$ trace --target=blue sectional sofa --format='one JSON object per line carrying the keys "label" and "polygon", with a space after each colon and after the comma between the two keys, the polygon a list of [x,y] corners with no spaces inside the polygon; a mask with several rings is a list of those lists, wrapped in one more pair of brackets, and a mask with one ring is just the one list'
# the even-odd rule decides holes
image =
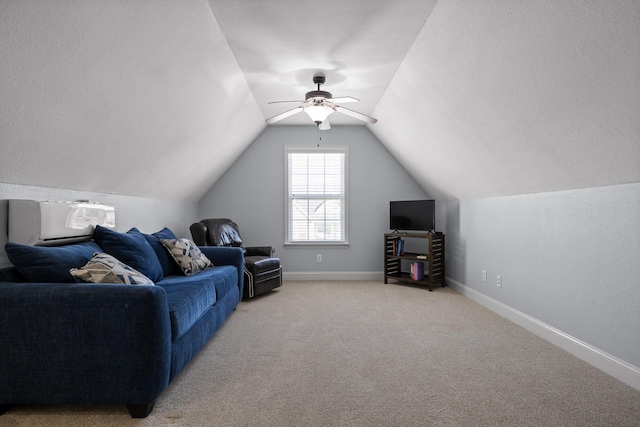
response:
{"label": "blue sectional sofa", "polygon": [[[145,417],[152,411],[155,400],[220,327],[242,298],[244,262],[242,248],[202,247],[201,251],[214,265],[197,272],[184,273],[160,241],[176,237],[168,228],[153,234],[143,234],[135,228],[124,234],[97,228],[93,241],[52,248],[6,244],[5,249],[14,266],[0,271],[0,414],[17,404],[125,404],[133,418]],[[109,254],[150,278],[155,275],[152,285],[81,283],[68,272],[90,261],[96,251]]]}

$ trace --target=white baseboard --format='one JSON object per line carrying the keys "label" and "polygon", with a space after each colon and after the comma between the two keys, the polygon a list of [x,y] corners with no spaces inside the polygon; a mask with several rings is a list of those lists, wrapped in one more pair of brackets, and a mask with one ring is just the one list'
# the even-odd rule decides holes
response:
{"label": "white baseboard", "polygon": [[283,280],[312,281],[316,280],[321,281],[346,280],[366,280],[383,281],[383,272],[373,272],[365,271],[363,272],[341,271],[339,272],[283,272]]}
{"label": "white baseboard", "polygon": [[640,390],[640,369],[580,340],[569,335],[509,306],[483,294],[447,276],[446,283],[461,294],[480,304],[499,315],[509,320],[577,357],[637,390]]}

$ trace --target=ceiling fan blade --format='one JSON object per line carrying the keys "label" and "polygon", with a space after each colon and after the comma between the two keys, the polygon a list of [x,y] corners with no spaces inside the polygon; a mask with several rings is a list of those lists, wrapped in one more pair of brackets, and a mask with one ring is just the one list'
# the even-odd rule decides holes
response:
{"label": "ceiling fan blade", "polygon": [[267,124],[271,124],[303,111],[304,107],[304,104],[293,109],[284,112],[272,117],[265,120]]}
{"label": "ceiling fan blade", "polygon": [[270,101],[272,102],[268,102],[268,104],[285,103],[303,103],[306,101]]}
{"label": "ceiling fan blade", "polygon": [[323,122],[318,125],[320,131],[321,130],[327,130],[331,129],[330,123],[329,123],[328,119],[325,119]]}
{"label": "ceiling fan blade", "polygon": [[378,121],[374,118],[357,112],[341,106],[335,104],[334,109],[334,110],[339,112],[350,116],[355,118],[369,123],[374,124]]}
{"label": "ceiling fan blade", "polygon": [[344,96],[346,97],[342,97],[332,98],[327,101],[329,101],[335,103],[345,103],[356,102],[360,102],[360,100],[356,98],[348,96]]}

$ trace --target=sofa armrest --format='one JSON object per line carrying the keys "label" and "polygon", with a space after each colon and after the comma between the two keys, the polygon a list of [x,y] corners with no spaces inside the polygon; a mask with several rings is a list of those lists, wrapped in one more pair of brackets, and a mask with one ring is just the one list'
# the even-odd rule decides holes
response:
{"label": "sofa armrest", "polygon": [[275,253],[275,246],[252,246],[245,248],[246,256],[263,256],[274,257]]}
{"label": "sofa armrest", "polygon": [[56,283],[22,283],[0,282],[0,379],[0,404],[27,403],[60,404],[64,403],[145,404],[153,402],[168,385],[171,360],[171,329],[166,294],[161,287],[151,286]]}
{"label": "sofa armrest", "polygon": [[236,267],[238,271],[238,284],[240,292],[240,300],[242,299],[244,286],[244,252],[242,248],[238,247],[206,246],[200,246],[199,248],[205,256],[210,259],[215,266],[226,265],[232,265]]}

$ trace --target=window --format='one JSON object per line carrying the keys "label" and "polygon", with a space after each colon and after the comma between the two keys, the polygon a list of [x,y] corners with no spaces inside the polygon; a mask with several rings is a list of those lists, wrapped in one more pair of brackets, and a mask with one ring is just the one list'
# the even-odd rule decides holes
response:
{"label": "window", "polygon": [[285,151],[287,168],[286,181],[286,244],[347,244],[346,209],[347,167],[347,146],[311,147],[298,147],[286,146]]}

